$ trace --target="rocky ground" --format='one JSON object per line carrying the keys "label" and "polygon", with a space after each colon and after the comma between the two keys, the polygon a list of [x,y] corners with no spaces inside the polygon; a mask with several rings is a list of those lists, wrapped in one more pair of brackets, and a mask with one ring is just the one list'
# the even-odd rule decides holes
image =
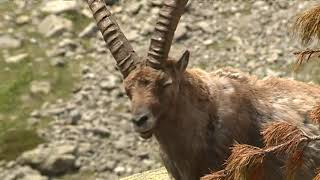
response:
{"label": "rocky ground", "polygon": [[[32,41],[33,36],[39,37],[44,43],[38,48],[28,53],[45,52],[42,58],[45,62],[55,67],[63,67],[76,61],[78,70],[72,71],[79,76],[69,92],[71,96],[53,101],[47,101],[36,109],[32,110],[26,120],[30,126],[35,126],[48,118],[53,119],[43,128],[37,128],[37,134],[46,141],[36,147],[21,154],[14,160],[0,160],[0,179],[7,180],[90,179],[107,179],[111,180],[161,166],[155,140],[142,140],[134,132],[128,120],[130,116],[130,104],[121,85],[121,75],[116,70],[114,62],[107,50],[84,1],[69,0],[67,1],[25,1],[12,1],[15,5],[11,12],[1,10],[7,13],[0,23],[0,46],[5,63],[21,63],[29,54],[23,53],[12,55],[6,49],[20,48],[25,41]],[[298,43],[290,34],[290,28],[295,14],[312,5],[316,1],[289,1],[285,0],[267,1],[226,1],[222,0],[208,1],[191,1],[181,21],[177,30],[171,55],[175,57],[182,51],[188,48],[191,52],[191,66],[211,70],[226,66],[232,66],[261,77],[269,75],[275,76],[297,78],[308,81],[318,81],[313,74],[319,71],[308,72],[309,76],[291,74],[292,64],[295,59],[291,52],[299,48]],[[140,55],[145,55],[155,20],[162,0],[147,0],[121,1],[107,1],[112,4],[112,9],[124,32]],[[50,93],[54,85],[44,81],[35,81],[31,83],[31,93]],[[23,32],[15,33],[21,25],[25,28]],[[9,23],[12,28],[5,28]],[[71,74],[62,74],[66,77]]]}

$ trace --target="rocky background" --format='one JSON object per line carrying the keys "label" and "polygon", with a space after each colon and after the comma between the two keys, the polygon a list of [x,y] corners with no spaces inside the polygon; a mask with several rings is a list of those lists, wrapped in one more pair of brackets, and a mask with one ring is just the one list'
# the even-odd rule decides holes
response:
{"label": "rocky background", "polygon": [[[114,62],[106,48],[100,34],[97,29],[84,0],[60,0],[56,1],[26,0],[0,0],[0,163],[0,180],[89,180],[93,179],[110,180],[162,166],[161,165],[155,140],[142,140],[134,132],[128,120],[130,116],[130,104],[121,85],[121,75],[116,70]],[[319,83],[319,69],[306,66],[298,73],[292,73],[292,65],[295,59],[292,52],[300,48],[299,44],[291,34],[290,27],[297,12],[312,6],[317,1],[281,0],[269,1],[193,0],[189,4],[176,33],[171,56],[177,57],[181,51],[187,49],[191,51],[191,66],[211,70],[226,66],[232,66],[260,77],[273,76],[292,78]],[[162,0],[106,0],[111,7],[121,27],[135,48],[141,55],[145,55],[153,28]]]}

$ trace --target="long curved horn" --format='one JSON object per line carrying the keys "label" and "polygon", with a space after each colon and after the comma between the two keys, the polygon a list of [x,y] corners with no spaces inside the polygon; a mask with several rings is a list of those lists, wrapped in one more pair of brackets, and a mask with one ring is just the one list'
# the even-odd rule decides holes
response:
{"label": "long curved horn", "polygon": [[179,21],[181,17],[184,12],[186,4],[187,4],[188,0],[165,0],[162,8],[159,14],[159,18],[156,25],[151,41],[147,57],[147,64],[157,69],[161,68],[163,63],[167,60],[168,56],[171,46],[175,30],[176,30]]}
{"label": "long curved horn", "polygon": [[108,48],[116,61],[119,68],[125,78],[136,66],[139,61],[139,58],[126,38],[122,32],[115,19],[103,0],[86,0],[89,6],[97,23],[97,25],[101,32]]}

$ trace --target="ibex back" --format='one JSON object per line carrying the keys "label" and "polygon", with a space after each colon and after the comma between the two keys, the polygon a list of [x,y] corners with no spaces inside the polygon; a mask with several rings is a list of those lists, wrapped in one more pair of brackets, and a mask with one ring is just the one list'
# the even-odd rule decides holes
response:
{"label": "ibex back", "polygon": [[[142,59],[136,54],[130,44],[121,31],[114,18],[102,0],[87,0],[108,47],[116,61],[118,66],[124,77],[124,84],[126,92],[132,103],[132,120],[135,130],[144,138],[150,138],[153,134],[159,143],[164,164],[171,175],[178,180],[195,180],[212,171],[221,169],[225,159],[230,155],[230,147],[235,142],[261,146],[262,142],[260,133],[261,127],[264,123],[278,120],[291,122],[303,127],[307,127],[308,132],[318,133],[317,127],[309,124],[306,114],[320,99],[320,86],[313,85],[286,79],[272,78],[261,80],[237,70],[229,68],[210,73],[197,69],[187,69],[189,58],[189,51],[185,51],[179,60],[175,60],[168,58],[173,36],[180,18],[183,13],[188,0],[165,0],[159,16],[151,42],[147,57]],[[269,164],[269,179],[281,179],[281,162],[275,161]],[[309,179],[314,175],[313,171],[304,169],[297,176],[303,175],[304,179]],[[320,166],[320,160],[315,158],[306,164],[313,168]]]}

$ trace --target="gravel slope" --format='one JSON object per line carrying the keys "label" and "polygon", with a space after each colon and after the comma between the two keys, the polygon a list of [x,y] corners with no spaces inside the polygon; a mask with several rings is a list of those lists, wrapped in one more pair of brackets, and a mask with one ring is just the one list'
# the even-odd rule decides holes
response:
{"label": "gravel slope", "polygon": [[[156,141],[152,140],[142,140],[134,133],[129,121],[130,115],[130,104],[121,85],[121,76],[115,69],[114,62],[109,53],[104,48],[104,44],[99,33],[92,33],[87,37],[89,44],[82,52],[93,59],[81,68],[81,81],[69,100],[47,105],[37,111],[40,115],[53,117],[55,119],[48,128],[38,132],[47,139],[48,143],[41,145],[35,150],[25,153],[16,162],[2,162],[0,166],[0,179],[25,179],[29,176],[46,179],[59,179],[60,175],[74,173],[83,176],[88,173],[92,179],[115,179],[143,171],[157,168],[161,166],[157,151]],[[297,42],[291,37],[289,28],[295,14],[312,5],[317,1],[289,1],[285,0],[267,1],[244,1],[208,0],[206,1],[193,1],[189,4],[187,12],[179,25],[171,55],[176,58],[182,50],[187,49],[191,50],[190,66],[203,68],[209,71],[226,66],[236,67],[260,77],[271,75],[276,76],[291,77],[290,66],[294,60],[293,51],[299,47]],[[161,1],[157,0],[150,1],[144,0],[136,1],[121,1],[117,4],[112,6],[121,27],[139,53],[145,56],[153,27]],[[86,14],[88,9],[81,0],[81,13]],[[77,42],[80,38],[76,32],[70,39]],[[65,168],[61,169],[54,164],[58,161],[63,164]]]}

